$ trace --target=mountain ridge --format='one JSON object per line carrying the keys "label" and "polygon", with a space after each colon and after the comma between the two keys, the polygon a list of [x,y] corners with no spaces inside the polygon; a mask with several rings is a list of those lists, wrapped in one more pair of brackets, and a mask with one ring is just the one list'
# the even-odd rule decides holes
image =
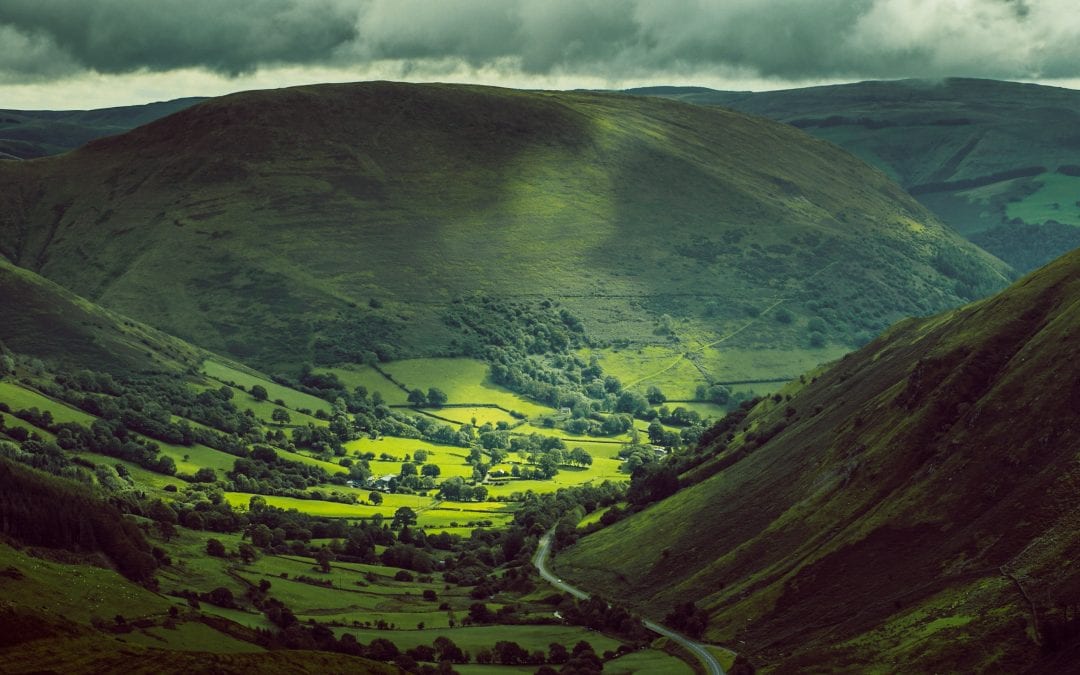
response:
{"label": "mountain ridge", "polygon": [[1037,84],[968,78],[947,79],[875,81],[760,92],[735,92],[669,87],[628,90],[637,94],[668,97],[697,104],[722,106],[783,121],[840,146],[886,172],[949,225],[1023,272],[1033,269],[1080,245],[1080,209],[1073,203],[1080,184],[1075,168],[1080,139],[1076,134],[1080,91]]}
{"label": "mountain ridge", "polygon": [[[683,476],[684,490],[589,538],[556,559],[558,573],[660,615],[679,602],[692,598],[712,616],[706,636],[727,645],[746,644],[751,660],[770,669],[842,669],[873,664],[907,672],[1002,667],[1031,673],[1076,651],[1075,622],[1068,610],[1076,601],[1080,577],[1057,562],[1080,551],[1076,530],[1075,459],[1080,443],[1074,408],[1080,392],[1075,361],[1069,357],[1080,335],[1080,252],[1072,253],[1019,281],[1003,293],[932,318],[905,320],[859,351],[756,406],[744,422],[715,438]],[[990,640],[999,647],[989,653],[965,647]],[[709,513],[688,523],[685,513]]]}

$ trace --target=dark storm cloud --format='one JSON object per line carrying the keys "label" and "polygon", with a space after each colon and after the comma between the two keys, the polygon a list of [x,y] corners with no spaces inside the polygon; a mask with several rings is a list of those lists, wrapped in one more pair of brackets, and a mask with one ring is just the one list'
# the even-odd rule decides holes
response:
{"label": "dark storm cloud", "polygon": [[242,3],[225,0],[1,0],[0,5],[0,78],[33,80],[84,70],[115,73],[195,67],[231,75],[274,65],[366,66],[375,63],[396,63],[420,73],[453,63],[530,74],[578,74],[617,78],[730,71],[782,79],[966,74],[1010,78],[1080,76],[1080,17],[1071,0],[571,0],[250,0]]}
{"label": "dark storm cloud", "polygon": [[[331,56],[334,49],[356,39],[356,9],[333,1],[249,0],[242,3],[225,0],[1,0],[0,5],[0,26],[40,45],[49,45],[55,58],[76,67],[108,73],[130,72],[143,69],[161,71],[184,67],[200,67],[231,75],[272,64],[299,64],[323,62]],[[0,68],[11,67],[15,45],[0,46]]]}

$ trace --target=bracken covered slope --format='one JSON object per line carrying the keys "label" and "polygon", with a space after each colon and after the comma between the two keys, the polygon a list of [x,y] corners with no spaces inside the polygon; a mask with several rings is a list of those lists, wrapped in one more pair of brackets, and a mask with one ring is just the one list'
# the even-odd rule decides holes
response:
{"label": "bracken covered slope", "polygon": [[870,669],[893,672],[1005,671],[1066,672],[1076,665],[1080,577],[1080,362],[1080,252],[1073,253],[1025,278],[997,296],[933,318],[906,321],[804,384],[793,383],[781,397],[760,404],[731,438],[720,438],[705,450],[714,456],[682,478],[696,484],[624,521],[584,539],[557,559],[559,573],[662,616],[677,602],[694,599],[711,614],[707,637],[741,650],[760,665],[788,670]]}
{"label": "bracken covered slope", "polygon": [[[100,140],[60,157],[0,164],[0,253],[92,300],[213,350],[229,353],[265,368],[288,367],[313,357],[318,336],[352,331],[359,324],[374,349],[394,356],[454,352],[462,335],[443,321],[443,311],[454,298],[473,293],[561,300],[600,339],[654,341],[662,313],[715,336],[738,326],[747,315],[785,297],[798,317],[822,316],[833,341],[846,341],[859,331],[875,332],[900,316],[938,311],[1001,288],[1010,270],[945,227],[886,177],[837,148],[784,125],[732,112],[664,100],[606,94],[517,91],[465,86],[365,83],[251,92],[213,99],[123,135]],[[758,335],[762,344],[793,342],[797,323]]]}

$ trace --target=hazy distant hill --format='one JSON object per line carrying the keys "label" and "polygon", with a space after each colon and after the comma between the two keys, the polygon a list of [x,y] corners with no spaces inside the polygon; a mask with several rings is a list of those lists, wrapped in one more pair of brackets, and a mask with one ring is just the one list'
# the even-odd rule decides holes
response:
{"label": "hazy distant hill", "polygon": [[88,110],[42,111],[8,110],[0,109],[0,159],[27,159],[62,153],[80,146],[94,139],[104,136],[119,134],[193,105],[205,99],[194,97],[140,105]]}
{"label": "hazy distant hill", "polygon": [[909,80],[838,85],[756,93],[718,91],[699,88],[659,87],[630,90],[634,93],[662,96],[699,104],[724,106],[790,123],[814,135],[837,144],[891,175],[948,224],[1017,268],[1030,271],[1080,244],[1080,91],[1029,84],[973,79],[952,78],[941,81]]}
{"label": "hazy distant hill", "polygon": [[587,537],[556,560],[562,575],[663,616],[678,602],[694,600],[711,615],[706,637],[741,650],[759,664],[789,671],[885,670],[901,672],[1072,672],[1078,654],[1080,574],[1070,562],[1080,556],[1080,425],[1077,420],[1080,368],[1075,357],[1080,341],[1080,252],[1073,252],[991,298],[936,317],[902,322],[877,340],[800,385],[797,381],[699,451],[701,464],[682,477],[692,485],[622,522]]}
{"label": "hazy distant hill", "polygon": [[460,352],[470,335],[447,314],[449,307],[474,295],[562,302],[596,338],[635,344],[668,341],[667,324],[704,343],[745,326],[747,318],[785,306],[784,320],[766,319],[728,344],[752,348],[806,348],[808,321],[830,342],[848,343],[906,315],[938,311],[1000,288],[1010,270],[945,227],[887,178],[841,150],[784,125],[743,114],[653,98],[587,93],[529,92],[465,86],[367,83],[250,92],[212,99],[117,137],[102,139],[60,157],[0,164],[0,253],[88,298],[208,348],[272,369],[327,359],[319,344],[393,356]]}

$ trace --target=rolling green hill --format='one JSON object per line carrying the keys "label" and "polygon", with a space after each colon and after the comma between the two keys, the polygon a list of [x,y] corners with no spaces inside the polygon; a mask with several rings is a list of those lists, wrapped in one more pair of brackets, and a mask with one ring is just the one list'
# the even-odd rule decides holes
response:
{"label": "rolling green hill", "polygon": [[106,310],[31,272],[0,259],[0,295],[3,299],[3,319],[0,323],[0,343],[16,352],[41,359],[55,361],[69,368],[88,368],[118,372],[153,370],[181,371],[199,364],[206,355],[203,351],[154,329]]}
{"label": "rolling green hill", "polygon": [[944,672],[1057,672],[1076,659],[1080,576],[1071,562],[1080,553],[1078,480],[1080,369],[1075,358],[1080,322],[1080,253],[1074,251],[996,296],[932,318],[902,322],[866,347],[758,405],[745,420],[702,449],[698,465],[682,475],[684,489],[625,520],[589,536],[558,557],[556,567],[563,576],[662,617],[678,602],[694,600],[710,614],[706,638],[743,649],[756,664],[785,671]]}
{"label": "rolling green hill", "polygon": [[92,110],[50,111],[0,110],[0,159],[29,159],[66,152],[100,137],[119,134],[195,104],[203,98],[184,98],[164,102]]}
{"label": "rolling green hill", "polygon": [[722,106],[783,121],[840,146],[889,174],[946,223],[1021,271],[1031,270],[1080,245],[1080,136],[1076,131],[1080,118],[1080,92],[1062,88],[988,80],[953,78],[940,81],[877,81],[768,92],[727,92],[701,88],[659,87],[630,90],[634,93],[668,97],[697,104]]}
{"label": "rolling green hill", "polygon": [[[120,136],[103,139],[60,157],[0,165],[0,253],[92,300],[198,344],[273,372],[294,371],[304,360],[326,365],[372,353],[388,358],[468,353],[476,332],[456,319],[456,310],[486,296],[528,303],[555,301],[581,320],[591,338],[631,345],[706,345],[724,338],[730,348],[804,350],[807,366],[819,362],[822,345],[847,345],[905,315],[931,313],[1003,286],[1009,269],[951,232],[888,179],[830,144],[819,142],[790,127],[728,111],[656,99],[608,94],[529,92],[467,86],[366,83],[251,92],[210,100]],[[516,308],[497,320],[526,330],[528,319]]]}

